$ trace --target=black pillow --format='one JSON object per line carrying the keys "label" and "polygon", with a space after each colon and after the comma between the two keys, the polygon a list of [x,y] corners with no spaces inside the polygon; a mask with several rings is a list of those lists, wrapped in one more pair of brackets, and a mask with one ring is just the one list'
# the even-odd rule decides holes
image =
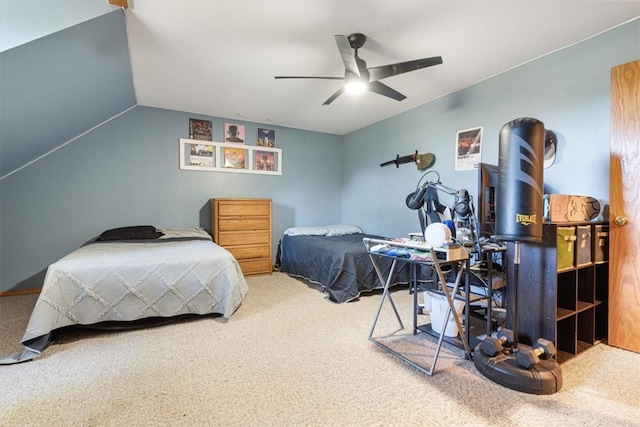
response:
{"label": "black pillow", "polygon": [[134,226],[117,228],[105,231],[95,240],[99,241],[129,240],[152,239],[156,239],[160,237],[164,234],[152,226],[144,225],[146,226]]}

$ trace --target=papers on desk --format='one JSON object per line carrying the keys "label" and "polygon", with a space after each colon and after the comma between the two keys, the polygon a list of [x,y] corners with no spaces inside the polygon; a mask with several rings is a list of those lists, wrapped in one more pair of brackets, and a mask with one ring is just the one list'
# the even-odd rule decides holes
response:
{"label": "papers on desk", "polygon": [[425,242],[420,242],[412,239],[404,238],[398,238],[386,241],[376,240],[374,245],[368,248],[369,252],[375,253],[383,255],[417,261],[429,262],[434,260],[431,250],[435,252],[436,259],[442,261],[450,261],[468,259],[468,252],[458,244],[446,244],[436,248],[432,248]]}
{"label": "papers on desk", "polygon": [[[422,247],[411,247],[397,244],[402,242],[391,241],[388,243],[377,244],[369,248],[370,252],[388,256],[402,258],[419,261],[432,261],[433,259],[428,247],[420,245]],[[414,240],[412,243],[416,243]]]}

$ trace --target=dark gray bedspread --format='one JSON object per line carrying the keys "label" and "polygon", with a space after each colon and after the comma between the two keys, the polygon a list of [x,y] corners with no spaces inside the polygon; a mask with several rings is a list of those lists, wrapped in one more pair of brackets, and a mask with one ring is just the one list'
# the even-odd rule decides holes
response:
{"label": "dark gray bedspread", "polygon": [[[360,293],[382,288],[384,284],[379,280],[369,255],[366,251],[363,241],[364,237],[383,239],[386,237],[359,233],[340,236],[318,236],[314,235],[294,236],[285,235],[281,238],[278,256],[281,271],[290,275],[301,278],[322,286],[323,290],[328,293],[329,300],[338,303],[348,302],[358,297]],[[409,265],[405,263],[399,263],[393,284],[408,284],[410,279]],[[379,260],[379,265],[386,279],[390,269],[392,261],[385,258]]]}

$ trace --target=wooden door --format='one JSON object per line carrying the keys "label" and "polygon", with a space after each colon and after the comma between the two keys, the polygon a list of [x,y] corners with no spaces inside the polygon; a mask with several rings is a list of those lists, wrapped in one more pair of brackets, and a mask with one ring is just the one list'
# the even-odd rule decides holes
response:
{"label": "wooden door", "polygon": [[613,68],[611,72],[611,147],[610,170],[610,216],[609,273],[609,321],[608,344],[640,353],[640,153],[640,59]]}

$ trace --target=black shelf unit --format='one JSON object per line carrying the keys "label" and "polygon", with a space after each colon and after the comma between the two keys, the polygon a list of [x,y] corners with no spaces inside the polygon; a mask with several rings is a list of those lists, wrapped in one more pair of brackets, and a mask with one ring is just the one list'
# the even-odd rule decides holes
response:
{"label": "black shelf unit", "polygon": [[[541,337],[555,342],[557,350],[556,360],[561,364],[608,338],[608,222],[593,222],[545,223],[543,227],[543,241],[539,244],[522,242],[520,248],[519,276],[517,282],[518,310],[509,309],[507,313],[507,327],[514,328],[516,311],[518,316],[518,342],[530,345]],[[558,243],[558,227],[574,229],[576,235],[587,236],[588,241],[575,240],[573,247],[573,265],[558,269],[559,251],[568,251],[568,247]],[[507,290],[507,307],[514,307],[515,268],[512,263],[507,262],[508,285]],[[507,243],[507,259],[514,259],[515,243]]]}

